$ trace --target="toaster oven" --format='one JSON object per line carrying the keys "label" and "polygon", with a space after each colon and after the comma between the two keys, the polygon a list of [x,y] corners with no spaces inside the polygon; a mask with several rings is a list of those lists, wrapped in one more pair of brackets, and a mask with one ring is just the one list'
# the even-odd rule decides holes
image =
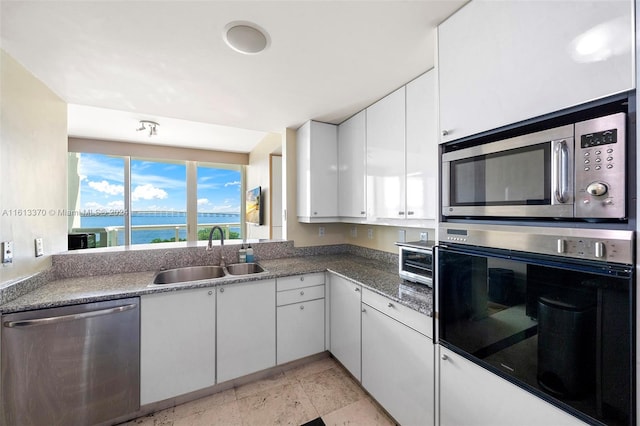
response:
{"label": "toaster oven", "polygon": [[399,276],[404,280],[422,284],[432,287],[433,271],[433,251],[434,241],[417,241],[419,242],[397,243],[399,250]]}

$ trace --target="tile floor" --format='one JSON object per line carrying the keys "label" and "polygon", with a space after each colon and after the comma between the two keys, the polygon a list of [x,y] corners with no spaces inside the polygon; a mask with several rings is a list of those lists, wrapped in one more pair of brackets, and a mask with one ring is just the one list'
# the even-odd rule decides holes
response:
{"label": "tile floor", "polygon": [[394,425],[394,423],[337,362],[332,358],[328,357],[297,367],[276,372],[273,376],[237,387],[200,399],[129,421],[120,426],[182,426],[225,425],[302,425],[320,417],[325,425]]}

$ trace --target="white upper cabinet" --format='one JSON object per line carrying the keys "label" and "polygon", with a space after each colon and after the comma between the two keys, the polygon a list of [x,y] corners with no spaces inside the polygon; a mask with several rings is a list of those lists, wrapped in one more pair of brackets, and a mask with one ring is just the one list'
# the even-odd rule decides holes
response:
{"label": "white upper cabinet", "polygon": [[338,126],[338,202],[339,216],[346,218],[366,218],[366,111],[363,110]]}
{"label": "white upper cabinet", "polygon": [[405,87],[403,86],[366,109],[367,179],[367,214],[369,220],[384,219],[405,219]]}
{"label": "white upper cabinet", "polygon": [[441,142],[454,140],[635,88],[633,37],[633,1],[560,1],[554,2],[473,0],[438,27],[438,63]]}
{"label": "white upper cabinet", "polygon": [[436,219],[438,186],[438,146],[435,91],[436,92],[435,71],[431,70],[412,81],[406,85],[406,218],[411,219]]}
{"label": "white upper cabinet", "polygon": [[337,126],[330,124],[313,121],[308,121],[298,129],[296,137],[297,143],[297,154],[298,178],[297,199],[298,221],[303,222],[326,222],[337,221],[338,211],[338,199],[337,195],[338,183]]}

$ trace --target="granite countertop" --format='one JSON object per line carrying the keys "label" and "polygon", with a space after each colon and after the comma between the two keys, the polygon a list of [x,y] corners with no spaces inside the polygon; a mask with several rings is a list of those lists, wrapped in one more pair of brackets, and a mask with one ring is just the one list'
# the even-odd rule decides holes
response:
{"label": "granite countertop", "polygon": [[389,263],[381,262],[350,254],[343,255],[323,255],[292,257],[258,261],[267,271],[259,274],[240,276],[230,276],[215,279],[164,285],[151,285],[155,271],[112,274],[54,280],[20,297],[0,305],[0,313],[6,314],[14,312],[137,296],[146,294],[216,286],[317,272],[330,271],[364,286],[397,302],[432,317],[433,307],[433,293],[431,289],[422,285],[405,282],[398,277],[397,266]]}

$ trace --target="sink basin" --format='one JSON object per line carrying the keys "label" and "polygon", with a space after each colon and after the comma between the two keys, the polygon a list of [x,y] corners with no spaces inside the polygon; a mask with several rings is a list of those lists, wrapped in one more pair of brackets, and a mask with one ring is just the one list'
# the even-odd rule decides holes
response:
{"label": "sink basin", "polygon": [[195,266],[193,267],[186,267],[174,269],[158,272],[154,278],[153,284],[168,284],[217,278],[223,277],[225,276],[225,272],[223,268],[219,266]]}
{"label": "sink basin", "polygon": [[266,271],[259,264],[255,263],[238,263],[234,264],[227,265],[227,270],[230,275],[243,275],[259,273]]}

